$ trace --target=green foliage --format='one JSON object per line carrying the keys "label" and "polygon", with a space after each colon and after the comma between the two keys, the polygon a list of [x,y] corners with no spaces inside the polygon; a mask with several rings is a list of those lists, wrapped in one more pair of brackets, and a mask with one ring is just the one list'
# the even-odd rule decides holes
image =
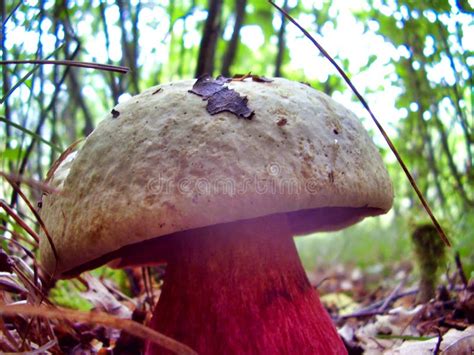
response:
{"label": "green foliage", "polygon": [[320,233],[305,237],[297,237],[295,241],[304,265],[309,270],[317,269],[328,265],[347,264],[356,265],[364,269],[379,265],[383,267],[388,267],[396,261],[400,260],[400,256],[410,254],[410,246],[408,241],[405,237],[407,232],[404,221],[399,218],[392,221],[385,219],[385,222],[378,219],[368,219],[343,231],[328,233]]}
{"label": "green foliage", "polygon": [[86,311],[90,310],[94,307],[88,300],[81,296],[80,292],[86,291],[86,288],[83,286],[78,286],[78,282],[67,280],[58,280],[54,288],[51,289],[49,295],[49,299],[55,304],[62,307]]}

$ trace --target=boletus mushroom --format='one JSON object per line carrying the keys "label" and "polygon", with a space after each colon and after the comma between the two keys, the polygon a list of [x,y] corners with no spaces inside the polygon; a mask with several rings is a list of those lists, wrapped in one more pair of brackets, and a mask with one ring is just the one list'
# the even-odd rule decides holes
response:
{"label": "boletus mushroom", "polygon": [[[391,208],[393,195],[391,183],[378,151],[354,114],[327,96],[304,84],[276,78],[271,81],[260,82],[248,80],[225,83],[230,90],[235,90],[254,114],[246,119],[228,111],[212,115],[206,110],[209,101],[192,93],[193,81],[181,81],[154,87],[116,106],[110,115],[103,120],[77,151],[62,161],[51,175],[50,183],[60,191],[44,196],[41,213],[58,254],[57,261],[46,238],[41,243],[41,258],[44,268],[59,277],[70,277],[111,261],[117,266],[167,264],[163,289],[149,326],[191,347],[201,354],[342,354],[346,351],[328,314],[320,303],[317,291],[309,283],[294,245],[293,236],[320,231],[337,230],[353,224],[368,216],[383,214]],[[147,353],[160,353],[160,349],[148,343]]]}

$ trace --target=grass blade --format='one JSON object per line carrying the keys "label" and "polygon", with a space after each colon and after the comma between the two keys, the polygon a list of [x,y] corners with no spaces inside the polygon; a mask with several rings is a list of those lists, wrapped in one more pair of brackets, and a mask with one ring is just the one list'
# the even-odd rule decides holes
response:
{"label": "grass blade", "polygon": [[[0,100],[0,104],[3,104],[8,97],[20,86],[39,68],[39,64],[37,64],[22,78],[14,85],[10,89]],[[47,58],[48,59],[53,56],[57,53],[62,49],[63,45],[61,45],[48,55]]]}
{"label": "grass blade", "polygon": [[49,146],[54,150],[60,153],[63,151],[61,148],[55,145],[39,135],[32,131],[16,123],[9,121],[4,117],[0,115],[0,122],[4,122],[4,123],[24,132],[26,134],[31,136],[35,139],[36,139]]}

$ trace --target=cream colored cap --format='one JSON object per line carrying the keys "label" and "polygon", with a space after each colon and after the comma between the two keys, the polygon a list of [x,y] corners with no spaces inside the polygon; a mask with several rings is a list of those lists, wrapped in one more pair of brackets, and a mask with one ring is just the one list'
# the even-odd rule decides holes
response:
{"label": "cream colored cap", "polygon": [[[248,98],[248,106],[255,112],[251,120],[227,112],[211,115],[206,110],[207,101],[189,91],[195,82],[191,80],[171,83],[151,88],[116,107],[96,128],[73,157],[65,160],[55,172],[51,183],[62,191],[44,196],[41,215],[49,231],[59,256],[57,273],[61,274],[127,245],[189,229],[279,213],[288,213],[295,234],[342,228],[367,216],[385,213],[392,206],[393,194],[390,180],[377,149],[354,114],[327,96],[304,84],[283,79],[276,79],[268,83],[249,81],[228,83],[229,87]],[[54,271],[55,259],[47,239],[43,237],[40,247],[42,264],[50,272]]]}

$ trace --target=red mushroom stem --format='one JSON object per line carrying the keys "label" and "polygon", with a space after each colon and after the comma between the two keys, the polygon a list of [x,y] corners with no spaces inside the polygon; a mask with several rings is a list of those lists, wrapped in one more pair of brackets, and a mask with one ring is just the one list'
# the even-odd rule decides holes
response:
{"label": "red mushroom stem", "polygon": [[[173,243],[164,247],[169,253],[164,285],[150,325],[153,328],[189,346],[201,354],[347,354],[346,350],[328,314],[319,301],[318,293],[310,284],[299,259],[285,215],[274,215],[260,218],[223,224],[182,232],[178,237],[157,239],[156,247],[158,255],[162,255],[163,243]],[[150,343],[145,350],[147,354],[164,354],[163,350]]]}

